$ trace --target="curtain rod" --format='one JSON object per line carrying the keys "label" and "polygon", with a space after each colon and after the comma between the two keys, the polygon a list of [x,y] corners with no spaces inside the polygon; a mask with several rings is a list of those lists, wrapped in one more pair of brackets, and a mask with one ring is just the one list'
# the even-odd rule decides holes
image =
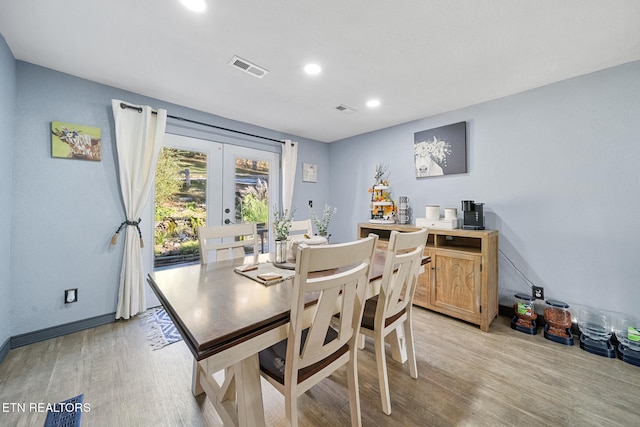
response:
{"label": "curtain rod", "polygon": [[[267,140],[284,144],[284,141],[262,136],[231,129],[218,126],[185,118],[171,115],[167,114],[167,117],[173,119],[187,122],[200,125],[214,128],[226,131],[240,134],[253,137]],[[120,106],[123,109],[132,109],[136,110],[141,113],[144,110],[140,107],[133,106],[122,102],[121,101]],[[152,110],[152,114],[156,114],[157,116],[157,111]]]}

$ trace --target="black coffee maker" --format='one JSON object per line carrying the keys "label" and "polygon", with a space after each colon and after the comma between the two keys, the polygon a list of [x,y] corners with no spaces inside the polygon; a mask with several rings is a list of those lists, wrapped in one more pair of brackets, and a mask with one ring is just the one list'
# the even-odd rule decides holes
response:
{"label": "black coffee maker", "polygon": [[463,229],[476,230],[484,230],[484,226],[483,203],[476,203],[470,200],[463,200],[462,203],[462,210],[464,215],[463,220]]}

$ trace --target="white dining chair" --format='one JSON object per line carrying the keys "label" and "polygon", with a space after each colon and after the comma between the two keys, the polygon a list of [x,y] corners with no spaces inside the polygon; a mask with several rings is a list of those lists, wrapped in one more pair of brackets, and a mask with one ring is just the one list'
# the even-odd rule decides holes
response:
{"label": "white dining chair", "polygon": [[305,235],[309,236],[313,236],[312,223],[310,219],[305,220],[291,221],[291,226],[289,232],[289,237],[301,237]]}
{"label": "white dining chair", "polygon": [[219,226],[209,226],[199,227],[197,231],[200,247],[201,263],[206,264],[210,262],[237,259],[246,257],[246,252],[245,247],[249,247],[254,259],[254,263],[257,263],[259,253],[258,248],[257,223],[241,223]]}
{"label": "white dining chair", "polygon": [[[293,426],[298,426],[297,398],[302,394],[341,367],[346,365],[352,426],[361,426],[357,365],[357,338],[363,310],[365,291],[369,281],[369,274],[378,236],[371,235],[364,239],[353,242],[332,245],[310,246],[301,243],[297,249],[290,320],[286,339],[260,352],[259,357],[261,373],[265,379],[284,395],[287,424]],[[305,309],[305,303],[312,297],[318,302]],[[333,326],[331,322],[333,314],[340,314]]]}
{"label": "white dining chair", "polygon": [[427,239],[428,231],[426,228],[415,232],[405,232],[392,231],[390,236],[381,283],[380,294],[366,300],[360,333],[374,338],[380,392],[383,411],[388,416],[391,412],[391,408],[385,350],[385,337],[398,328],[403,328],[399,336],[404,332],[404,337],[410,374],[412,378],[418,378],[412,327],[412,303],[420,270],[423,254]]}
{"label": "white dining chair", "polygon": [[295,246],[293,242],[298,242],[303,241],[309,245],[314,244],[310,239],[314,238],[313,234],[312,223],[310,219],[303,220],[293,221],[292,220],[286,245],[286,255],[288,263],[295,263],[295,258],[297,243]]}

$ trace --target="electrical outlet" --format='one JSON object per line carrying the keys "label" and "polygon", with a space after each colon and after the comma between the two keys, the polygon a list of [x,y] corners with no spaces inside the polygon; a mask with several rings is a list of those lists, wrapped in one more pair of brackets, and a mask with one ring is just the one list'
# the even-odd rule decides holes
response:
{"label": "electrical outlet", "polygon": [[69,303],[73,303],[78,301],[78,290],[79,289],[76,288],[72,289],[68,289],[64,291],[64,296],[65,304]]}
{"label": "electrical outlet", "polygon": [[532,294],[534,298],[539,299],[544,299],[544,288],[542,287],[536,286],[532,286]]}

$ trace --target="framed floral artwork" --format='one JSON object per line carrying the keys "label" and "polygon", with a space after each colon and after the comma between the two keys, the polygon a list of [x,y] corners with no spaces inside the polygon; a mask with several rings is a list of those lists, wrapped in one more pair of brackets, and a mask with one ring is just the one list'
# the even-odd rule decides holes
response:
{"label": "framed floral artwork", "polygon": [[306,182],[317,182],[317,165],[315,164],[307,163],[303,163],[303,181]]}
{"label": "framed floral artwork", "polygon": [[467,173],[466,156],[466,121],[449,125],[414,133],[414,161],[416,177],[419,178],[463,173]]}
{"label": "framed floral artwork", "polygon": [[97,161],[101,161],[101,129],[93,127],[72,124],[55,121],[51,121],[52,153],[52,157],[60,158],[79,159]]}

